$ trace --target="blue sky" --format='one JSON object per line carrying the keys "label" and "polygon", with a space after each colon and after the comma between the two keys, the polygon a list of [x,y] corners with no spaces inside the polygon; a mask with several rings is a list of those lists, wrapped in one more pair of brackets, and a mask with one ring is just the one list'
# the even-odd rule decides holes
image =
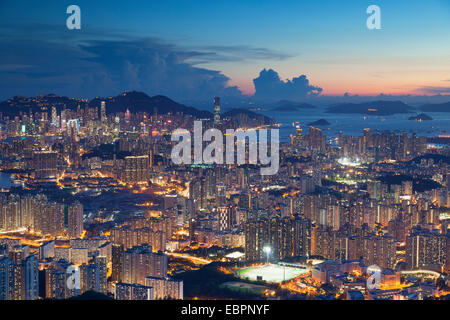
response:
{"label": "blue sky", "polygon": [[[190,99],[204,93],[205,97],[216,91],[223,95],[253,94],[255,90],[253,82],[263,69],[273,69],[278,75],[277,86],[284,86],[287,82],[305,75],[309,82],[306,87],[321,87],[321,95],[342,95],[346,92],[363,95],[388,94],[433,94],[450,92],[450,1],[442,0],[384,0],[366,1],[362,0],[274,1],[197,0],[185,1],[164,0],[92,1],[41,1],[1,0],[0,5],[0,36],[2,40],[0,58],[0,98],[18,94],[31,95],[42,91],[89,96],[114,94],[118,90],[138,89],[154,94],[168,94],[180,99]],[[71,3],[81,7],[82,30],[66,30],[66,9]],[[366,7],[376,3],[381,9],[382,30],[367,30],[366,25]]]}

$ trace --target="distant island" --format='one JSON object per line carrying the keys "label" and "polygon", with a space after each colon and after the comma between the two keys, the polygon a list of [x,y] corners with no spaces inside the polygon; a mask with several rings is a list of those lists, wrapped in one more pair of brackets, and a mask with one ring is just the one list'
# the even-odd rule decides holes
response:
{"label": "distant island", "polygon": [[298,111],[302,109],[312,109],[316,108],[315,106],[307,103],[297,103],[285,100],[283,100],[278,102],[278,106],[272,109],[272,111],[291,112]]}
{"label": "distant island", "polygon": [[426,112],[450,112],[450,102],[445,102],[447,103],[435,104],[427,104],[420,107],[420,110]]}
{"label": "distant island", "polygon": [[312,126],[327,126],[331,124],[326,120],[324,119],[319,119],[319,120],[312,122],[307,125]]}
{"label": "distant island", "polygon": [[329,113],[357,114],[376,115],[384,115],[382,116],[398,114],[411,113],[411,107],[400,101],[372,101],[374,102],[354,103],[345,103],[334,106],[329,107],[326,112]]}
{"label": "distant island", "polygon": [[272,109],[272,111],[288,112],[292,112],[300,110],[296,107],[291,105],[286,105],[284,106],[277,107]]}
{"label": "distant island", "polygon": [[407,118],[410,120],[418,121],[422,121],[433,120],[433,118],[428,115],[424,113],[422,113],[416,116],[414,116]]}

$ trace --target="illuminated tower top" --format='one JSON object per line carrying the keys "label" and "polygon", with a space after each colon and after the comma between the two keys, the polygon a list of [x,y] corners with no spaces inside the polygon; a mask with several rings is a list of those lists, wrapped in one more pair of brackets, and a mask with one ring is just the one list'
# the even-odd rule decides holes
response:
{"label": "illuminated tower top", "polygon": [[302,137],[302,129],[300,125],[296,125],[296,130],[295,128],[296,132],[296,136],[298,137]]}
{"label": "illuminated tower top", "polygon": [[303,131],[299,123],[295,126],[295,130],[296,134],[293,141],[294,145],[298,146],[302,143],[303,137],[302,131],[303,133]]}

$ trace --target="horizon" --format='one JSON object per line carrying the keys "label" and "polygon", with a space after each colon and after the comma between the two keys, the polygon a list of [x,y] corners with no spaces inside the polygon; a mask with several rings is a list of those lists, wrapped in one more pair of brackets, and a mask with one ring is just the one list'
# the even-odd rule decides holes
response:
{"label": "horizon", "polygon": [[[323,95],[312,97],[306,97],[302,100],[291,100],[287,99],[271,100],[254,100],[252,96],[241,97],[237,98],[233,97],[229,97],[222,101],[222,104],[227,106],[226,110],[239,109],[246,109],[245,107],[253,108],[259,105],[265,107],[274,106],[310,104],[313,108],[319,108],[328,107],[341,104],[359,104],[381,102],[399,102],[414,108],[429,105],[437,105],[450,103],[450,95],[390,95],[380,94],[376,96],[347,95],[341,96],[327,96]],[[169,99],[178,104],[183,105],[201,110],[213,110],[212,97],[206,100],[178,100],[164,94],[158,94],[152,95],[144,90],[128,90],[107,96],[94,96],[89,98],[72,96],[50,92],[46,93],[39,93],[33,96],[15,95],[0,101],[0,103],[19,97],[23,97],[28,99],[32,98],[50,96],[73,99],[92,101],[98,99],[109,99],[114,98],[131,93],[140,93],[144,94],[150,98],[161,96]],[[422,110],[417,109],[418,113]],[[190,102],[195,105],[189,105]]]}

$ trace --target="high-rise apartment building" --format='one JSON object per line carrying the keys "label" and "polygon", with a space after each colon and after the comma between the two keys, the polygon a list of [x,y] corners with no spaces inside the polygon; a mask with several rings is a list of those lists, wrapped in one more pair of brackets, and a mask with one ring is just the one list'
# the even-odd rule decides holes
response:
{"label": "high-rise apartment building", "polygon": [[288,216],[283,218],[279,218],[275,217],[270,219],[264,217],[257,219],[251,219],[247,221],[245,229],[245,248],[246,260],[250,262],[255,261],[279,260],[287,257],[300,256],[304,256],[310,254],[311,242],[311,224],[309,220],[298,217],[293,218]]}
{"label": "high-rise apartment building", "polygon": [[112,281],[117,282],[121,282],[122,280],[123,273],[124,245],[119,243],[113,243],[112,246],[112,277]]}
{"label": "high-rise apartment building", "polygon": [[57,174],[57,152],[49,151],[39,151],[34,153],[33,158],[35,174],[35,179],[52,179],[56,178]]}
{"label": "high-rise apartment building", "polygon": [[172,299],[183,300],[183,280],[177,280],[168,278],[152,277],[145,277],[145,285],[153,288],[154,299]]}
{"label": "high-rise apartment building", "polygon": [[425,229],[417,228],[412,229],[411,234],[406,237],[406,264],[408,269],[413,270],[424,268],[432,268],[439,270],[448,266],[450,257],[449,255],[450,237],[448,234],[438,234]]}
{"label": "high-rise apartment building", "polygon": [[145,285],[145,278],[149,276],[158,277],[167,277],[167,255],[161,252],[157,253],[153,252],[151,247],[147,245],[141,245],[143,246],[134,247],[124,252],[123,275],[122,282],[129,283],[136,283]]}
{"label": "high-rise apartment building", "polygon": [[147,182],[149,179],[149,156],[125,156],[125,162],[124,181],[128,183],[134,184]]}
{"label": "high-rise apartment building", "polygon": [[137,301],[148,300],[154,300],[154,289],[151,287],[138,284],[120,283],[115,284],[115,300],[133,300]]}
{"label": "high-rise apartment building", "polygon": [[83,233],[84,230],[83,225],[83,205],[79,202],[75,202],[75,203],[69,206],[68,207],[67,219],[68,223],[68,236],[71,238],[80,238]]}
{"label": "high-rise apartment building", "polygon": [[81,294],[87,291],[94,291],[105,294],[107,293],[107,268],[106,257],[95,257],[94,263],[86,264],[81,265],[79,269],[80,271],[80,282],[81,288],[80,292]]}

